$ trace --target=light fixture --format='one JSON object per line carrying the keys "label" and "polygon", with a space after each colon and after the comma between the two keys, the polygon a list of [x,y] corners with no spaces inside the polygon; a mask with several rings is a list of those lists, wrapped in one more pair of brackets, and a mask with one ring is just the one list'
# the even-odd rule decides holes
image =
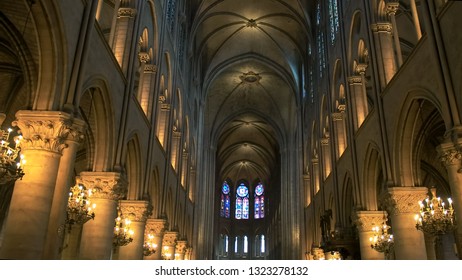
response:
{"label": "light fixture", "polygon": [[70,190],[68,199],[67,214],[66,223],[68,226],[68,230],[71,231],[72,225],[77,224],[82,225],[91,219],[95,218],[94,210],[97,204],[91,203],[90,198],[92,195],[92,190],[90,189],[87,190],[83,185],[76,183]]}
{"label": "light fixture", "polygon": [[342,260],[342,257],[339,251],[329,251],[325,253],[325,260]]}
{"label": "light fixture", "polygon": [[154,236],[152,233],[148,233],[150,234],[147,234],[146,239],[143,246],[143,252],[144,256],[149,256],[155,253],[158,245],[154,243]]}
{"label": "light fixture", "polygon": [[134,231],[130,228],[131,222],[131,220],[127,218],[124,218],[121,212],[122,211],[118,211],[118,216],[115,220],[114,234],[113,239],[113,247],[118,247],[127,245],[133,241],[133,237]]}
{"label": "light fixture", "polygon": [[454,219],[454,211],[451,198],[448,198],[448,205],[439,197],[436,196],[436,188],[432,187],[430,191],[432,196],[428,196],[424,201],[418,201],[420,208],[420,213],[415,217],[416,223],[416,228],[424,232],[425,233],[433,236],[442,235],[454,230],[456,227]]}
{"label": "light fixture", "polygon": [[372,229],[373,233],[373,236],[369,239],[371,243],[371,248],[379,252],[384,253],[387,255],[392,251],[394,246],[394,242],[393,235],[389,233],[390,226],[387,225],[385,221],[384,221],[381,227],[375,225]]}
{"label": "light fixture", "polygon": [[23,178],[24,174],[22,167],[26,162],[24,155],[20,155],[20,146],[22,139],[23,139],[21,135],[14,137],[14,148],[9,141],[11,132],[14,131],[10,127],[6,130],[0,130],[0,145],[1,149],[0,160],[0,186]]}

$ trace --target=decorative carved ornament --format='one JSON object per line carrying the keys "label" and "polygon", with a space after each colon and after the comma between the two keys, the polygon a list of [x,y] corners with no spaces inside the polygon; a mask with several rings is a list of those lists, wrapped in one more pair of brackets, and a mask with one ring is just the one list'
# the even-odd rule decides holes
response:
{"label": "decorative carved ornament", "polygon": [[342,121],[344,117],[344,113],[340,112],[334,112],[336,113],[332,113],[331,116],[333,121]]}
{"label": "decorative carved ornament", "polygon": [[136,201],[122,200],[124,201],[120,201],[120,207],[121,211],[125,217],[129,217],[133,222],[146,222],[147,219],[150,214],[151,216],[152,210],[152,206],[146,201]]}
{"label": "decorative carved ornament", "polygon": [[357,227],[358,231],[363,232],[371,232],[373,227],[376,226],[381,226],[384,221],[384,218],[386,222],[386,217],[387,213],[383,211],[357,211],[357,212],[353,214],[353,221],[354,223]]}
{"label": "decorative carved ornament", "polygon": [[147,234],[150,233],[155,234],[153,235],[159,236],[163,235],[168,226],[168,224],[167,220],[161,219],[147,219],[146,223],[146,227],[145,231]]}
{"label": "decorative carved ornament", "polygon": [[146,52],[139,52],[138,55],[138,57],[141,63],[146,63],[150,62],[150,55]]}
{"label": "decorative carved ornament", "polygon": [[450,150],[445,150],[440,152],[440,160],[445,166],[449,166],[459,164],[461,163],[462,155],[462,153],[459,151],[455,149],[448,149]]}
{"label": "decorative carved ornament", "polygon": [[181,241],[177,241],[176,248],[175,247],[175,252],[181,254],[185,254],[186,252],[186,250],[188,246],[188,242],[184,240],[179,240]]}
{"label": "decorative carved ornament", "polygon": [[82,172],[77,179],[79,182],[83,184],[86,188],[93,189],[93,196],[94,198],[114,200],[119,200],[126,196],[127,190],[127,182],[123,179],[119,173],[109,172]]}
{"label": "decorative carved ornament", "polygon": [[348,76],[348,81],[349,85],[357,85],[362,84],[362,77],[360,76],[350,76],[349,78]]}
{"label": "decorative carved ornament", "polygon": [[137,10],[132,8],[119,8],[118,13],[118,17],[125,17],[134,18],[136,16],[137,12]]}
{"label": "decorative carved ornament", "polygon": [[395,2],[388,2],[386,5],[386,11],[388,15],[395,15],[399,8],[399,2],[397,1]]}
{"label": "decorative carved ornament", "polygon": [[414,213],[419,213],[420,207],[418,202],[426,198],[428,191],[427,187],[392,187],[394,188],[389,188],[388,192],[384,195],[383,203],[386,208],[391,215],[407,214]]}
{"label": "decorative carved ornament", "polygon": [[392,29],[392,24],[387,22],[383,22],[385,23],[380,23],[372,24],[371,27],[372,31],[376,33],[390,33],[391,35]]}
{"label": "decorative carved ornament", "polygon": [[156,73],[157,71],[157,66],[153,64],[145,64],[144,67],[144,72],[147,73]]}
{"label": "decorative carved ornament", "polygon": [[49,111],[19,111],[16,115],[17,119],[11,124],[20,128],[23,139],[20,147],[24,150],[43,150],[52,152],[61,153],[63,149],[67,147],[66,140],[81,142],[83,139],[83,131],[86,125],[80,120],[73,120],[69,114],[63,112]]}
{"label": "decorative carved ornament", "polygon": [[179,233],[177,232],[165,232],[164,235],[163,239],[162,246],[175,246],[179,236]]}

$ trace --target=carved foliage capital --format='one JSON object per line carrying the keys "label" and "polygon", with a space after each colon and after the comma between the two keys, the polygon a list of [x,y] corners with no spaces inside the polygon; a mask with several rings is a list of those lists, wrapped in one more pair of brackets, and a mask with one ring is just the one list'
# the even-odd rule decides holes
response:
{"label": "carved foliage capital", "polygon": [[138,55],[138,57],[141,63],[146,63],[150,62],[150,55],[146,52],[139,52]]}
{"label": "carved foliage capital", "polygon": [[126,217],[130,218],[132,221],[137,222],[146,222],[146,221],[148,217],[152,212],[152,206],[146,201],[137,201],[127,200],[124,200],[120,201],[120,207],[122,214]]}
{"label": "carved foliage capital", "polygon": [[378,226],[382,225],[385,220],[386,222],[386,217],[387,213],[383,211],[358,211],[353,214],[353,219],[354,223],[357,227],[359,232],[367,232],[372,231],[373,226]]}
{"label": "carved foliage capital", "polygon": [[164,235],[162,245],[165,246],[176,246],[176,243],[178,239],[179,235],[179,233],[177,232],[165,232]]}
{"label": "carved foliage capital", "polygon": [[181,254],[185,254],[186,252],[186,250],[188,246],[188,242],[184,240],[179,240],[181,241],[177,241],[176,248],[175,247],[175,252]]}
{"label": "carved foliage capital", "polygon": [[150,233],[158,236],[163,235],[168,226],[168,222],[166,220],[162,219],[147,219],[146,224],[146,232],[147,234]]}
{"label": "carved foliage capital", "polygon": [[342,121],[344,117],[344,113],[340,112],[335,112],[331,114],[332,120],[335,121]]}
{"label": "carved foliage capital", "polygon": [[454,148],[451,149],[439,150],[439,153],[440,161],[446,166],[456,165],[461,163],[462,155],[461,151],[459,151]]}
{"label": "carved foliage capital", "polygon": [[86,188],[93,189],[93,197],[96,198],[114,200],[119,200],[126,196],[127,190],[127,184],[125,179],[119,173],[109,172],[82,172],[78,178],[78,182],[79,180]]}
{"label": "carved foliage capital", "polygon": [[144,67],[144,72],[147,73],[155,73],[157,70],[157,66],[153,64],[145,64]]}
{"label": "carved foliage capital", "polygon": [[391,36],[392,28],[392,24],[387,22],[382,22],[384,23],[380,23],[372,24],[371,27],[372,31],[376,33],[389,33]]}
{"label": "carved foliage capital", "polygon": [[418,202],[426,198],[428,191],[427,187],[392,187],[394,188],[389,188],[388,192],[384,195],[383,200],[383,204],[391,215],[407,214],[418,213],[420,209]]}
{"label": "carved foliage capital", "polygon": [[348,81],[349,85],[357,85],[362,83],[362,77],[360,76],[350,76],[349,78],[348,76]]}
{"label": "carved foliage capital", "polygon": [[136,16],[137,10],[133,8],[129,8],[123,7],[125,8],[119,8],[118,13],[118,17],[127,17],[132,18]]}
{"label": "carved foliage capital", "polygon": [[395,15],[399,8],[399,2],[397,1],[395,2],[388,2],[386,5],[386,11],[388,15]]}
{"label": "carved foliage capital", "polygon": [[24,140],[21,143],[21,148],[25,150],[44,150],[52,152],[61,153],[63,149],[67,147],[65,140],[74,138],[79,140],[83,137],[82,132],[84,125],[77,121],[75,123],[69,114],[63,112],[51,111],[19,111],[16,115],[16,119],[13,123],[14,126],[18,126],[20,129]]}

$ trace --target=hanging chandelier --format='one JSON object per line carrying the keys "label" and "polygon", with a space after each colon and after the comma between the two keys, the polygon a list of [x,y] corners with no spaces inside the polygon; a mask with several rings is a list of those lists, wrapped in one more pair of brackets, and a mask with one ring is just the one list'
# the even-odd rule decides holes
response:
{"label": "hanging chandelier", "polygon": [[0,158],[0,186],[23,178],[24,174],[22,167],[26,162],[23,155],[20,154],[20,146],[22,139],[23,139],[21,135],[14,137],[14,148],[9,141],[11,132],[14,131],[10,127],[6,130],[0,130],[0,145],[1,149]]}
{"label": "hanging chandelier", "polygon": [[146,236],[145,244],[144,242],[143,248],[143,252],[144,256],[149,256],[155,253],[158,245],[154,243],[154,235],[150,233]]}
{"label": "hanging chandelier", "polygon": [[374,226],[372,229],[373,232],[373,236],[369,239],[371,243],[371,248],[381,253],[389,254],[393,249],[394,245],[394,242],[393,235],[389,233],[390,226],[387,225],[384,220],[382,226]]}
{"label": "hanging chandelier", "polygon": [[123,218],[122,212],[118,211],[118,216],[115,220],[114,234],[113,239],[113,247],[125,246],[132,242],[133,241],[133,237],[134,231],[130,228],[131,222],[131,220],[127,218]]}
{"label": "hanging chandelier", "polygon": [[95,215],[94,210],[97,204],[91,203],[90,198],[92,194],[92,189],[87,190],[84,186],[80,184],[75,184],[70,190],[68,199],[67,216],[66,223],[70,232],[72,225],[77,224],[82,225],[91,219],[95,219]]}
{"label": "hanging chandelier", "polygon": [[435,236],[438,235],[442,235],[452,231],[456,228],[454,217],[454,211],[451,198],[448,198],[448,205],[439,197],[436,196],[436,188],[431,188],[431,196],[427,196],[427,198],[423,201],[418,201],[420,208],[420,213],[415,217],[416,223],[416,228],[422,231],[427,234]]}

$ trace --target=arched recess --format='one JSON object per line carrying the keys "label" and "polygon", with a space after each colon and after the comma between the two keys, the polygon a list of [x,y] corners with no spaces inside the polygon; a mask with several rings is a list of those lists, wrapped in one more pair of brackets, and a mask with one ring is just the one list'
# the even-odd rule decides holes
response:
{"label": "arched recess", "polygon": [[182,114],[183,116],[182,109],[182,101],[181,90],[177,88],[176,92],[173,109],[172,130],[172,134],[170,152],[170,160],[171,164],[175,171],[179,172],[178,171],[180,160],[181,150],[182,135],[183,121]]}
{"label": "arched recess", "polygon": [[[435,95],[423,89],[417,89],[409,92],[401,108],[396,131],[393,149],[395,157],[393,161],[393,174],[397,185],[404,186],[420,186],[423,182],[421,168],[421,160],[424,159],[433,166],[441,165],[434,160],[439,158],[436,151],[436,146],[442,143],[444,139],[444,133],[449,130],[451,122],[448,108],[444,107]],[[428,169],[426,173],[431,172]]]}
{"label": "arched recess", "polygon": [[190,140],[189,121],[189,117],[187,116],[185,117],[184,128],[184,134],[182,143],[181,172],[181,176],[180,181],[183,188],[184,188],[188,187],[186,185],[189,173],[190,153],[189,155]]}
{"label": "arched recess", "polygon": [[322,175],[324,180],[330,175],[332,168],[331,146],[330,123],[327,95],[323,95],[321,102],[321,113],[320,117],[321,121],[321,139],[320,139],[322,158],[322,162],[323,170]]}
{"label": "arched recess", "polygon": [[340,200],[341,208],[341,212],[340,210],[341,215],[339,218],[340,223],[343,227],[346,234],[353,234],[351,230],[352,230],[353,226],[352,219],[352,215],[356,208],[359,200],[355,195],[355,191],[352,180],[349,174],[346,174],[343,181],[342,188],[340,192],[341,202]]}
{"label": "arched recess", "polygon": [[168,139],[168,130],[170,126],[170,113],[172,102],[171,92],[172,90],[172,71],[171,66],[170,55],[167,51],[164,55],[164,61],[163,65],[166,65],[166,73],[162,73],[161,75],[159,91],[159,99],[157,111],[158,116],[157,117],[156,134],[160,143],[165,150]]}
{"label": "arched recess", "polygon": [[142,182],[143,174],[141,166],[141,155],[138,136],[136,134],[128,141],[127,146],[126,155],[124,163],[128,181],[128,190],[126,200],[138,200],[143,199],[143,186]]}
{"label": "arched recess", "polygon": [[363,188],[361,194],[362,206],[367,210],[372,211],[379,210],[380,203],[379,200],[380,197],[386,189],[386,186],[384,180],[383,169],[381,157],[376,144],[370,143],[367,147],[366,152],[366,156],[364,162],[364,168],[363,175],[364,173]]}
{"label": "arched recess", "polygon": [[335,63],[334,70],[331,83],[332,84],[331,89],[331,115],[333,127],[332,130],[333,136],[332,136],[335,140],[334,144],[335,150],[335,158],[337,159],[341,157],[346,148],[347,144],[346,121],[346,104],[344,84],[344,78],[342,61],[338,58]]}
{"label": "arched recess", "polygon": [[89,159],[87,171],[108,171],[112,169],[115,146],[116,146],[114,132],[114,116],[112,103],[109,96],[109,90],[105,82],[97,77],[83,85],[84,90],[77,105],[79,109],[80,117],[87,123],[87,135],[94,141],[89,143],[91,153]]}

